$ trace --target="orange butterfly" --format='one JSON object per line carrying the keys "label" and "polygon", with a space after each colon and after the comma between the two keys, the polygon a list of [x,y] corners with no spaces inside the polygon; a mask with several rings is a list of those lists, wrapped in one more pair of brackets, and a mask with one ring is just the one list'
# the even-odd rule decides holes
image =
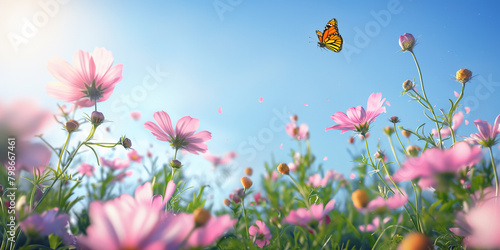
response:
{"label": "orange butterfly", "polygon": [[317,30],[316,32],[319,39],[318,46],[322,48],[326,47],[326,48],[331,50],[335,52],[340,52],[342,49],[343,40],[341,36],[338,31],[337,20],[334,18],[327,23],[323,32],[321,32]]}

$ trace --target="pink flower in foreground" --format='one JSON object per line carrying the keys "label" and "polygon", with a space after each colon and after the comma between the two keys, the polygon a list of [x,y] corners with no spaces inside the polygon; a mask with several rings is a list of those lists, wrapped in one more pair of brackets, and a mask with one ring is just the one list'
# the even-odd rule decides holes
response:
{"label": "pink flower in foreground", "polygon": [[58,80],[58,82],[53,81],[47,84],[46,90],[49,95],[57,99],[67,102],[77,102],[78,105],[84,107],[90,107],[96,102],[101,102],[107,100],[113,92],[115,86],[122,78],[122,72],[123,64],[112,66],[114,58],[111,52],[103,48],[95,48],[92,54],[81,50],[76,51],[73,59],[74,67],[62,58],[55,57],[50,60],[47,67],[52,76]]}
{"label": "pink flower in foreground", "polygon": [[478,119],[474,121],[474,123],[480,133],[474,133],[469,136],[471,137],[466,138],[465,141],[471,144],[477,145],[479,144],[485,147],[491,147],[498,143],[497,137],[500,132],[500,114],[496,118],[493,126],[486,121]]}
{"label": "pink flower in foreground", "polygon": [[[173,181],[169,181],[163,198],[161,195],[154,195],[153,197],[153,192],[151,183],[147,182],[136,189],[135,193],[134,198],[136,202],[143,205],[150,206],[158,210],[164,209],[166,205],[171,198],[176,189],[176,185]],[[128,196],[123,197],[130,197],[125,199],[129,199],[132,197]]]}
{"label": "pink flower in foreground", "polygon": [[[359,226],[359,230],[363,232],[373,232],[377,230],[380,226],[380,219],[379,217],[375,217],[372,222],[372,224],[365,225],[361,225]],[[389,217],[385,217],[382,222],[385,224],[392,218]]]}
{"label": "pink flower in foreground", "polygon": [[293,139],[302,140],[307,139],[309,138],[308,129],[308,125],[306,124],[302,124],[299,126],[297,126],[295,122],[292,122],[286,125],[285,129],[289,136],[293,138]]}
{"label": "pink flower in foreground", "polygon": [[231,152],[227,152],[224,157],[221,157],[210,154],[210,153],[208,150],[203,156],[206,160],[210,161],[214,166],[223,165],[229,164],[233,158],[237,157],[237,153],[232,151]]}
{"label": "pink flower in foreground", "polygon": [[252,225],[249,229],[249,234],[251,239],[255,238],[255,243],[261,248],[265,247],[264,246],[269,244],[272,237],[270,230],[265,223],[259,220],[255,221],[256,226]]}
{"label": "pink flower in foreground", "polygon": [[322,204],[315,204],[310,206],[310,210],[303,208],[298,208],[300,209],[290,211],[289,215],[284,219],[285,222],[291,224],[305,226],[312,221],[317,221],[321,223],[326,217],[328,213],[334,209],[335,200],[331,199],[324,208]]}
{"label": "pink flower in foreground", "polygon": [[388,210],[393,210],[399,208],[403,206],[407,203],[408,199],[407,195],[402,195],[401,193],[397,193],[393,195],[395,196],[388,197],[388,199],[387,200],[380,196],[369,202],[365,208],[357,209],[363,212],[381,211]]}
{"label": "pink flower in foreground", "polygon": [[418,185],[422,188],[434,187],[438,182],[438,178],[440,174],[448,173],[455,174],[467,166],[471,166],[477,163],[481,160],[482,156],[480,147],[471,147],[466,143],[460,142],[455,144],[452,148],[445,150],[434,148],[428,149],[421,154],[421,156],[409,158],[398,171],[394,174],[393,179],[397,182],[419,179]]}
{"label": "pink flower in foreground", "polygon": [[52,151],[44,144],[40,143],[32,143],[25,141],[18,141],[16,146],[17,152],[16,167],[16,171],[21,170],[21,169],[31,173],[36,169],[43,173],[45,168],[49,163],[52,155]]}
{"label": "pink flower in foreground", "polygon": [[264,196],[263,198],[260,192],[258,192],[252,197],[254,197],[255,203],[256,205],[260,205],[261,202],[266,201],[266,199]]}
{"label": "pink flower in foreground", "polygon": [[135,162],[140,163],[143,157],[137,153],[138,152],[134,149],[132,150],[130,150],[127,154],[127,155],[129,159],[130,160]]}
{"label": "pink flower in foreground", "polygon": [[331,127],[328,127],[324,130],[327,131],[333,129],[341,130],[341,133],[351,130],[353,130],[359,133],[364,134],[368,132],[370,124],[375,120],[377,116],[383,112],[387,112],[384,106],[385,99],[386,98],[382,99],[382,93],[372,93],[369,97],[367,103],[367,108],[366,112],[362,106],[352,107],[348,109],[346,113],[338,112],[330,117],[338,124]]}
{"label": "pink flower in foreground", "polygon": [[137,121],[138,120],[140,119],[142,115],[141,112],[137,111],[134,111],[130,113],[130,115],[132,119]]}
{"label": "pink flower in foreground", "polygon": [[144,249],[149,250],[164,249],[168,246],[169,249],[178,249],[189,232],[190,228],[187,228],[183,220],[177,216],[172,215],[168,215],[152,206],[135,202],[129,199],[122,199],[119,198],[103,203],[95,201],[90,204],[89,211],[89,216],[91,224],[87,227],[86,236],[81,236],[78,241],[86,249],[94,249],[98,250],[103,249],[113,250],[126,249]]}
{"label": "pink flower in foreground", "polygon": [[[229,215],[227,214],[218,217],[212,216],[210,218],[204,226],[196,228],[189,237],[186,243],[188,247],[206,247],[211,245],[227,231],[233,227],[236,223],[237,219],[231,219]],[[183,213],[176,215],[181,223],[184,231],[187,232],[182,239],[184,239],[195,226],[193,214],[186,214]]]}
{"label": "pink flower in foreground", "polygon": [[145,128],[151,131],[152,133],[158,140],[170,142],[172,147],[176,150],[183,149],[194,154],[198,154],[198,152],[205,153],[207,150],[207,146],[205,142],[211,139],[211,133],[207,131],[202,131],[195,134],[195,132],[199,126],[199,120],[195,118],[191,118],[190,116],[185,116],[178,121],[174,132],[174,130],[169,116],[165,111],[160,111],[154,113],[154,118],[158,125],[150,121],[145,123]]}
{"label": "pink flower in foreground", "polygon": [[498,236],[498,232],[500,232],[500,207],[499,203],[494,202],[490,202],[483,205],[475,207],[462,216],[463,224],[458,224],[462,228],[449,229],[458,235],[465,236],[464,241],[464,246],[485,249],[495,249],[500,248],[500,239]]}
{"label": "pink flower in foreground", "polygon": [[[452,128],[455,134],[458,127],[460,126],[464,119],[464,116],[462,112],[460,111],[453,116],[452,120],[452,124],[451,128]],[[448,127],[440,130],[441,134],[442,139],[451,135],[451,129]],[[437,129],[433,128],[435,129],[432,129],[432,133],[434,137],[438,137]]]}
{"label": "pink flower in foreground", "polygon": [[116,158],[112,161],[104,159],[103,157],[98,158],[100,159],[101,164],[110,168],[114,170],[118,170],[126,168],[130,165],[130,161],[127,159],[124,160],[120,158]]}
{"label": "pink flower in foreground", "polygon": [[58,209],[54,208],[46,211],[41,214],[33,214],[28,217],[19,224],[21,228],[27,235],[34,236],[47,236],[53,234],[60,236],[66,245],[71,245],[76,246],[76,240],[74,236],[69,233],[69,216],[66,214],[58,214]]}
{"label": "pink flower in foreground", "polygon": [[90,176],[88,177],[92,176],[95,169],[95,167],[91,165],[84,162],[77,168],[77,170],[80,174]]}

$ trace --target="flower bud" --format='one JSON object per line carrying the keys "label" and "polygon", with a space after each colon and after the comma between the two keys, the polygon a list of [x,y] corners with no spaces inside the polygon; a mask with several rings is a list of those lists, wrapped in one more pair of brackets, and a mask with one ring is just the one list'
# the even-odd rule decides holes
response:
{"label": "flower bud", "polygon": [[351,136],[352,137],[349,137],[348,141],[351,145],[352,144],[355,142],[355,138]]}
{"label": "flower bud", "polygon": [[375,158],[379,159],[383,159],[385,156],[384,152],[383,152],[379,150],[380,151],[377,151],[374,155]]}
{"label": "flower bud", "polygon": [[460,83],[464,84],[470,80],[472,76],[472,72],[470,70],[463,68],[465,69],[461,69],[456,72],[456,81],[460,82]]}
{"label": "flower bud", "polygon": [[250,167],[246,167],[244,171],[245,175],[250,176],[252,176],[253,172],[253,169]]}
{"label": "flower bud", "polygon": [[400,122],[400,121],[399,117],[395,116],[392,116],[389,120],[390,122],[395,124]]}
{"label": "flower bud", "polygon": [[169,165],[171,165],[169,166],[175,169],[178,169],[182,167],[182,163],[180,161],[176,160],[171,160]]}
{"label": "flower bud", "polygon": [[405,91],[408,91],[413,89],[414,87],[414,85],[412,81],[408,80],[406,80],[403,84],[402,86]]}
{"label": "flower bud", "polygon": [[103,113],[97,111],[93,111],[91,114],[91,123],[96,127],[100,125],[104,120],[105,119]]}
{"label": "flower bud", "polygon": [[362,208],[366,207],[369,201],[369,199],[368,195],[364,190],[360,189],[358,189],[352,193],[351,198],[355,207],[358,208]]}
{"label": "flower bud", "polygon": [[294,115],[290,117],[292,122],[297,122],[298,120],[298,116],[296,115]]}
{"label": "flower bud", "polygon": [[194,217],[195,227],[203,227],[209,220],[211,216],[210,212],[202,208],[196,208],[193,213]]}
{"label": "flower bud", "polygon": [[71,133],[72,132],[78,129],[79,125],[79,123],[75,120],[70,120],[66,122],[65,126],[67,131]]}
{"label": "flower bud", "polygon": [[230,200],[226,198],[226,199],[223,200],[223,204],[226,206],[230,206],[231,202]]}
{"label": "flower bud", "polygon": [[415,39],[413,35],[409,33],[405,33],[404,35],[400,36],[399,40],[399,44],[403,51],[408,51],[412,52],[413,48],[415,44]]}
{"label": "flower bud", "polygon": [[249,189],[252,185],[253,183],[251,179],[245,176],[246,177],[242,177],[241,180],[241,182],[243,186],[245,189]]}
{"label": "flower bud", "polygon": [[127,149],[131,148],[132,144],[131,140],[129,138],[123,137],[122,136],[120,143],[125,149]]}
{"label": "flower bud", "polygon": [[411,132],[407,130],[402,130],[401,132],[403,136],[407,137],[408,139],[411,135]]}
{"label": "flower bud", "polygon": [[411,145],[407,147],[407,152],[408,152],[410,156],[417,156],[421,149],[420,147],[412,145]]}
{"label": "flower bud", "polygon": [[415,233],[410,233],[406,235],[399,245],[398,249],[405,250],[419,250],[434,249],[434,247],[432,241],[425,235],[421,233],[413,232]]}
{"label": "flower bud", "polygon": [[383,130],[383,131],[386,135],[391,136],[394,132],[394,128],[391,126],[386,126]]}
{"label": "flower bud", "polygon": [[289,175],[289,170],[290,172],[288,165],[285,163],[280,163],[278,167],[277,168],[278,172],[279,172],[283,175]]}

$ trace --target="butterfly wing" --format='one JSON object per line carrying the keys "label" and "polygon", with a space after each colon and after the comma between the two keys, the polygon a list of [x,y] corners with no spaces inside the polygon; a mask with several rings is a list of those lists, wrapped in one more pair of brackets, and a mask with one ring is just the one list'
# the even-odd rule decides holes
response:
{"label": "butterfly wing", "polygon": [[325,47],[335,52],[339,52],[342,50],[343,40],[340,34],[336,33],[336,34],[331,35],[324,41]]}
{"label": "butterfly wing", "polygon": [[338,30],[337,20],[334,18],[327,23],[323,32],[323,42],[330,36],[334,34],[339,33]]}

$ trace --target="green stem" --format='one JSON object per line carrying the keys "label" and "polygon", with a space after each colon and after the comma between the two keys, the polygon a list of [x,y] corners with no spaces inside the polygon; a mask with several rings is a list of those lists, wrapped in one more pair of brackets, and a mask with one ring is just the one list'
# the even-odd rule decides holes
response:
{"label": "green stem", "polygon": [[496,188],[495,189],[495,196],[498,197],[499,191],[499,181],[498,177],[495,163],[491,147],[489,147],[489,149],[491,160],[493,170],[495,181]]}
{"label": "green stem", "polygon": [[408,153],[405,147],[401,141],[401,140],[397,131],[396,125],[394,123],[394,130],[398,140],[406,155],[407,154],[408,156]]}
{"label": "green stem", "polygon": [[246,194],[246,189],[245,187],[244,191],[242,199],[241,198],[242,209],[245,221],[246,231],[247,237],[249,240],[249,230],[248,223],[247,219],[246,212],[244,204],[244,198]]}
{"label": "green stem", "polygon": [[[462,84],[462,87],[461,92],[457,100],[453,105],[451,110],[451,114],[454,114],[459,102],[460,102],[463,97],[465,86],[465,84]],[[452,127],[453,124],[450,124],[450,129],[452,137],[453,143],[454,144],[456,143],[456,139],[454,131]],[[453,116],[451,118],[453,121]]]}
{"label": "green stem", "polygon": [[401,165],[398,158],[393,144],[392,139],[390,135],[388,135],[388,137],[390,144],[391,149],[394,155],[396,161],[399,167],[401,167]]}
{"label": "green stem", "polygon": [[422,74],[417,59],[415,55],[411,50],[410,52],[414,59],[418,71],[422,89],[423,96],[425,101],[428,103],[428,107],[432,114],[434,118],[438,135],[439,139],[439,146],[441,149],[443,148],[441,132],[439,128],[439,124],[438,124],[436,115],[435,114],[434,110],[427,97],[426,94],[424,86]]}

